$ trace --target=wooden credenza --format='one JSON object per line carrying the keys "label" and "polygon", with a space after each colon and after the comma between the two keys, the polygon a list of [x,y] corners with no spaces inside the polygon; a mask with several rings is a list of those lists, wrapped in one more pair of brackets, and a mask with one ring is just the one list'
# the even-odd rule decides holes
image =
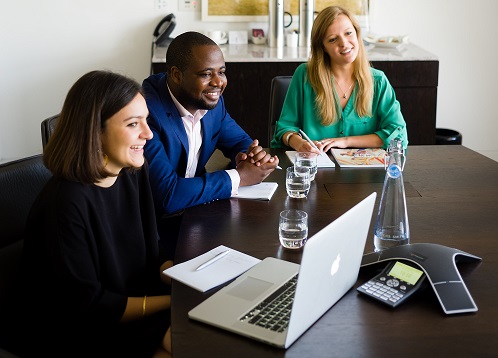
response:
{"label": "wooden credenza", "polygon": [[[252,138],[259,139],[262,146],[269,146],[268,134],[270,85],[273,77],[283,75],[292,75],[299,64],[306,62],[307,56],[306,49],[275,49],[260,45],[225,45],[220,47],[224,53],[227,69],[228,86],[223,95],[230,114]],[[384,71],[394,88],[407,124],[409,141],[409,145],[435,145],[436,135],[436,111],[439,61],[435,56],[412,44],[408,44],[400,49],[371,48],[368,52],[373,67]],[[156,51],[152,59],[152,73],[165,71],[165,50]]]}

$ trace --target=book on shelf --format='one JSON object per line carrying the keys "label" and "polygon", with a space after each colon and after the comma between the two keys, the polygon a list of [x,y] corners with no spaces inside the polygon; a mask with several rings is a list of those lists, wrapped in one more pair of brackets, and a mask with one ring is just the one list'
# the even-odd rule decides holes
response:
{"label": "book on shelf", "polygon": [[340,167],[353,167],[357,168],[364,167],[385,167],[387,153],[384,149],[380,148],[332,148],[331,152],[336,161]]}

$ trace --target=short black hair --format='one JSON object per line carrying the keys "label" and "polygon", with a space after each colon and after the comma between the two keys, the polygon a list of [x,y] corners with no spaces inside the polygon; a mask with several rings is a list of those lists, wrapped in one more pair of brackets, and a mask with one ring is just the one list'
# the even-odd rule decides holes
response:
{"label": "short black hair", "polygon": [[180,71],[185,71],[188,67],[192,58],[192,48],[205,45],[218,46],[214,41],[202,33],[191,31],[180,34],[174,38],[168,47],[166,55],[166,64],[168,73],[173,65],[181,70]]}

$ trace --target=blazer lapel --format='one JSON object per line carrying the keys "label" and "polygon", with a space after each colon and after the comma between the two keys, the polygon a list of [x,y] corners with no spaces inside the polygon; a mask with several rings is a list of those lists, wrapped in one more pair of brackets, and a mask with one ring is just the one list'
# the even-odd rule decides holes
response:
{"label": "blazer lapel", "polygon": [[209,117],[213,114],[209,110],[201,120],[201,128],[203,137],[202,144],[200,151],[198,166],[196,171],[203,172],[207,162],[210,158],[215,149],[212,144],[213,130],[212,122]]}
{"label": "blazer lapel", "polygon": [[[183,122],[177,109],[170,95],[168,90],[162,92],[163,94],[161,99],[167,120],[171,123],[166,128],[171,128],[181,143],[188,155],[188,138],[184,126]],[[164,80],[164,86],[166,86],[166,82]]]}

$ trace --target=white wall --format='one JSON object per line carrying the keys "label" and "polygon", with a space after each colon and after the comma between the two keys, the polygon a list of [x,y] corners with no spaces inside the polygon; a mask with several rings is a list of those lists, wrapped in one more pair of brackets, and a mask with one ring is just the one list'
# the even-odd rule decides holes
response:
{"label": "white wall", "polygon": [[[167,10],[155,10],[155,0],[23,0],[2,0],[0,19],[0,161],[41,153],[40,121],[59,112],[69,87],[83,74],[93,69],[110,69],[131,76],[140,82],[149,75],[150,67],[152,33],[157,23],[171,11],[176,15],[177,23],[173,36],[188,30],[202,31],[213,28],[241,30],[253,28],[255,24],[245,23],[204,23],[200,21],[200,12],[179,12],[177,0],[169,0]],[[437,55],[440,61],[437,115],[437,126],[456,129],[462,133],[464,145],[498,160],[498,142],[494,137],[498,130],[498,122],[495,107],[496,84],[498,80],[498,68],[496,64],[498,57],[497,24],[498,0],[451,0],[372,0],[371,30],[380,34],[409,34],[412,42]]]}

